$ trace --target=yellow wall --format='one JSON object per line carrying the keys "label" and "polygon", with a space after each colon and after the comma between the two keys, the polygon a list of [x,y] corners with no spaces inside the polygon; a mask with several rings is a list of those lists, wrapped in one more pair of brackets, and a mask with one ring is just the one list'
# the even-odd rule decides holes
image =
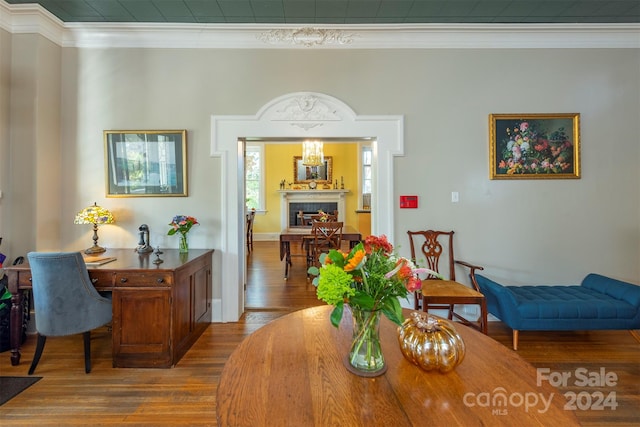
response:
{"label": "yellow wall", "polygon": [[[265,184],[266,214],[256,218],[254,225],[254,233],[279,233],[281,229],[280,220],[281,216],[280,203],[281,196],[278,192],[280,183],[284,178],[288,182],[293,182],[293,156],[301,156],[301,144],[288,144],[266,143],[265,148]],[[333,181],[338,180],[338,187],[342,176],[344,180],[344,188],[351,191],[345,197],[346,206],[345,219],[345,225],[350,225],[357,228],[357,217],[355,212],[358,207],[358,145],[354,143],[324,143],[324,156],[332,156],[333,170]],[[320,185],[317,191],[322,191]]]}

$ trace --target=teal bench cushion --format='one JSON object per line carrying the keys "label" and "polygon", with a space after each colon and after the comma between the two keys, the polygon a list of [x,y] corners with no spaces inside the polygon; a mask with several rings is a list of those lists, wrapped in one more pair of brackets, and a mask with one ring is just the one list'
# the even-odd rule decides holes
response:
{"label": "teal bench cushion", "polygon": [[476,278],[482,293],[486,296],[488,312],[497,317],[513,329],[520,330],[589,330],[612,329],[640,329],[640,286],[635,285],[595,274],[587,275],[580,286],[544,286],[505,286],[477,273]]}

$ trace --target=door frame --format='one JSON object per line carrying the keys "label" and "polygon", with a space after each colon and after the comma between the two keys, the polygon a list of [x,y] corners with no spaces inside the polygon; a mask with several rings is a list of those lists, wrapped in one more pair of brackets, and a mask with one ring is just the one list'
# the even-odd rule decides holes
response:
{"label": "door frame", "polygon": [[221,266],[220,298],[212,299],[213,320],[222,322],[237,321],[244,311],[245,255],[245,235],[244,231],[245,201],[240,195],[244,194],[244,139],[279,138],[373,138],[373,191],[372,204],[371,234],[384,234],[393,242],[394,232],[393,157],[404,155],[404,119],[402,115],[384,116],[359,116],[347,105],[335,97],[316,92],[295,92],[276,98],[266,104],[253,116],[211,116],[211,156],[221,158],[220,180],[221,184],[221,216],[223,223],[220,240]]}

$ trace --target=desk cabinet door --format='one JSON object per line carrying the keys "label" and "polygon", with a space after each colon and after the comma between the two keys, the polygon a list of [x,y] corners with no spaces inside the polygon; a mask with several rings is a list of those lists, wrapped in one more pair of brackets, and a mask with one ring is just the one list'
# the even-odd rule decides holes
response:
{"label": "desk cabinet door", "polygon": [[170,336],[171,312],[170,305],[171,289],[128,289],[116,288],[113,292],[113,345],[114,367],[170,367],[172,363],[170,347]]}
{"label": "desk cabinet door", "polygon": [[177,279],[174,291],[175,299],[173,306],[175,315],[174,324],[174,335],[175,357],[178,361],[193,344],[210,323],[211,311],[210,299],[211,281],[211,263],[202,263],[200,268],[187,272],[182,272]]}

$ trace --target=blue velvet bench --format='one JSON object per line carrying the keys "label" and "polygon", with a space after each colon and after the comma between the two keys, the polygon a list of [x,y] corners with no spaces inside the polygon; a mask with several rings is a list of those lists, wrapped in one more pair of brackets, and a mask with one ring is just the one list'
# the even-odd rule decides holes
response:
{"label": "blue velvet bench", "polygon": [[640,328],[640,286],[596,274],[588,274],[579,285],[564,286],[560,285],[518,286],[505,286],[476,273],[474,278],[485,297],[488,312],[498,318],[513,330],[513,349],[518,350],[518,331],[618,330],[629,330],[635,338],[639,339],[636,330]]}

